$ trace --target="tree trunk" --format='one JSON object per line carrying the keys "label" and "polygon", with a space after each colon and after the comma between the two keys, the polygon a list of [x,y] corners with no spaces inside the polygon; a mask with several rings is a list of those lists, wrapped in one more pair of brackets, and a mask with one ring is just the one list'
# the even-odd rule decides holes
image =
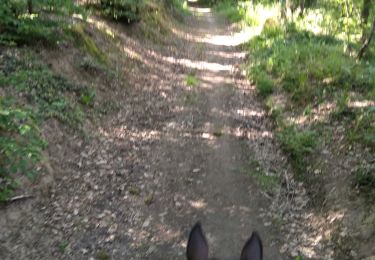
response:
{"label": "tree trunk", "polygon": [[374,0],[363,0],[363,4],[361,14],[362,25],[364,26],[367,25],[370,12],[372,6],[371,3]]}
{"label": "tree trunk", "polygon": [[375,33],[375,19],[373,22],[371,31],[369,36],[365,43],[364,43],[357,56],[357,59],[360,60],[362,59],[366,51],[370,45]]}
{"label": "tree trunk", "polygon": [[286,0],[280,0],[281,4],[281,11],[280,9],[281,13],[281,19],[285,21],[287,16],[287,7]]}
{"label": "tree trunk", "polygon": [[33,13],[33,5],[32,0],[27,0],[28,13],[31,14]]}
{"label": "tree trunk", "polygon": [[300,4],[300,10],[299,17],[303,17],[304,13],[305,5],[305,0],[300,0],[299,6]]}
{"label": "tree trunk", "polygon": [[369,17],[372,5],[373,0],[363,0],[363,4],[361,12],[361,25],[362,31],[361,42],[364,43],[366,39],[366,31]]}

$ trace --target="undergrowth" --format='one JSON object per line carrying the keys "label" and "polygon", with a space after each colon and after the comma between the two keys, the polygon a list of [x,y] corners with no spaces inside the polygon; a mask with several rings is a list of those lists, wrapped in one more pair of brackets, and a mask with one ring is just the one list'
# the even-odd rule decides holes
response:
{"label": "undergrowth", "polygon": [[[248,77],[256,86],[258,93],[264,100],[276,127],[276,136],[284,151],[288,154],[297,178],[302,178],[309,186],[314,198],[322,192],[319,186],[320,177],[314,174],[307,174],[315,167],[314,163],[319,162],[319,147],[327,152],[332,144],[332,134],[337,133],[337,128],[343,129],[338,135],[343,135],[338,149],[346,150],[354,144],[363,147],[365,153],[375,151],[375,109],[374,105],[375,95],[375,49],[370,47],[364,59],[360,61],[356,59],[356,54],[361,47],[361,43],[354,37],[355,33],[350,37],[337,31],[343,29],[339,25],[340,21],[330,20],[329,24],[324,23],[333,17],[327,15],[325,10],[308,10],[303,17],[289,20],[280,20],[272,6],[247,4],[235,6],[236,10],[246,10],[240,23],[250,25],[255,31],[259,29],[259,33],[242,46],[249,54],[246,67]],[[374,173],[367,170],[359,170],[354,174],[353,179],[354,184],[361,193],[373,196],[374,182]],[[248,22],[244,21],[249,17],[253,17]],[[331,29],[336,28],[336,35]],[[235,10],[232,5],[231,11]]]}
{"label": "undergrowth", "polygon": [[361,167],[356,170],[354,176],[355,174],[354,183],[353,181],[354,186],[362,192],[365,196],[366,197],[372,201],[375,199],[375,170],[373,169],[367,169],[363,167]]}
{"label": "undergrowth", "polygon": [[239,22],[244,19],[245,15],[245,14],[241,8],[236,4],[231,1],[220,1],[215,7],[216,11],[221,15],[227,18],[230,22],[234,23]]}
{"label": "undergrowth", "polygon": [[102,64],[106,64],[110,63],[108,58],[105,54],[96,44],[86,31],[83,24],[75,24],[75,25],[68,26],[66,30],[65,29],[66,35],[73,43],[74,41],[78,48],[79,47],[89,54],[94,58],[100,63]]}
{"label": "undergrowth", "polygon": [[32,178],[36,173],[35,164],[41,160],[41,154],[46,145],[45,141],[41,138],[37,120],[34,115],[32,109],[20,105],[8,98],[1,97],[0,100],[0,202],[4,201],[13,195],[13,190],[17,187],[17,183],[13,177],[17,174],[24,174]]}
{"label": "undergrowth", "polygon": [[245,168],[240,169],[240,172],[245,174],[248,175],[255,180],[255,181],[264,191],[269,192],[273,192],[273,190],[277,187],[278,183],[279,180],[277,175],[273,173],[269,172],[266,172],[257,160],[250,158],[249,159]]}
{"label": "undergrowth", "polygon": [[[11,91],[15,91],[28,102],[34,104],[36,114],[44,119],[53,117],[57,118],[72,127],[77,128],[82,121],[83,115],[81,108],[76,104],[82,95],[89,92],[89,89],[85,86],[74,83],[59,75],[55,74],[51,71],[42,63],[34,60],[35,58],[33,54],[24,54],[22,60],[12,55],[3,55],[1,61],[0,86]],[[65,94],[70,94],[70,96]]]}
{"label": "undergrowth", "polygon": [[166,9],[172,12],[173,15],[180,20],[185,16],[186,16],[191,14],[187,7],[187,1],[179,0],[166,0],[164,1]]}
{"label": "undergrowth", "polygon": [[145,4],[144,0],[101,0],[99,6],[98,6],[102,14],[115,20],[122,21],[129,23],[135,22],[140,20],[140,15]]}
{"label": "undergrowth", "polygon": [[188,74],[185,79],[186,85],[189,86],[197,86],[199,84],[199,80],[198,79],[195,75],[191,74]]}
{"label": "undergrowth", "polygon": [[269,22],[264,25],[263,32],[258,36],[253,38],[246,46],[251,55],[248,66],[248,74],[255,83],[260,94],[265,97],[274,91],[274,86],[279,87],[278,92],[285,91],[289,95],[291,102],[290,107],[299,110],[306,107],[315,107],[323,102],[330,101],[336,104],[336,111],[332,111],[332,115],[344,117],[348,115],[345,111],[351,110],[355,116],[346,118],[350,125],[352,140],[359,141],[370,147],[374,145],[374,107],[357,108],[353,107],[349,108],[350,97],[348,92],[356,92],[365,100],[375,100],[375,65],[370,62],[358,62],[343,51],[344,43],[331,37],[316,35],[310,32],[297,29],[294,24],[289,24],[284,28],[276,23]]}
{"label": "undergrowth", "polygon": [[317,133],[312,131],[304,130],[305,131],[298,130],[295,126],[291,125],[293,126],[288,126],[284,128],[279,132],[277,136],[281,143],[282,147],[289,155],[293,166],[297,171],[297,173],[301,173],[305,169],[307,156],[314,152],[317,145]]}
{"label": "undergrowth", "polygon": [[29,177],[35,176],[37,163],[42,159],[41,155],[46,143],[41,136],[39,126],[42,121],[52,117],[75,129],[80,128],[84,118],[83,108],[91,106],[95,96],[94,91],[85,86],[74,83],[61,76],[54,73],[31,52],[13,52],[9,51],[0,56],[0,91],[5,94],[0,100],[0,201],[4,201],[11,196],[17,185],[14,177],[18,174],[23,174]]}
{"label": "undergrowth", "polygon": [[79,6],[74,4],[73,1],[67,0],[52,1],[36,0],[30,2],[32,5],[32,13],[27,12],[26,1],[2,0],[0,6],[0,45],[17,45],[41,43],[46,44],[55,44],[60,38],[62,35],[60,30],[66,26],[65,20],[60,18],[65,16],[74,12],[82,13],[83,10]]}

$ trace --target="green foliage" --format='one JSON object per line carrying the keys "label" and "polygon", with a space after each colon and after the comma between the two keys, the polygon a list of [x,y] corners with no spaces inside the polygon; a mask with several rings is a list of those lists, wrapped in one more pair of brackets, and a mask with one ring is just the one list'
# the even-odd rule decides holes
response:
{"label": "green foliage", "polygon": [[78,103],[79,102],[85,106],[93,106],[95,97],[95,91],[83,86],[72,83],[65,78],[52,72],[31,53],[21,52],[13,53],[7,52],[0,56],[0,89],[8,96],[0,98],[0,201],[5,201],[12,193],[17,184],[15,180],[16,174],[24,174],[30,177],[36,175],[35,167],[41,159],[42,151],[46,145],[45,141],[41,138],[38,124],[42,119],[55,118],[74,128],[80,127],[83,119],[83,113]]}
{"label": "green foliage", "polygon": [[297,170],[303,169],[305,163],[305,159],[307,155],[311,154],[314,150],[317,144],[317,134],[312,131],[301,131],[297,130],[295,126],[290,126],[283,128],[277,136],[281,143],[284,150],[289,154],[293,164]]}
{"label": "green foliage", "polygon": [[[36,57],[25,55],[22,60],[11,55],[4,55],[0,61],[0,68],[2,68],[2,72],[0,72],[0,86],[7,88],[11,91],[15,90],[21,95],[26,98],[28,102],[35,104],[36,113],[39,117],[48,118],[54,117],[73,127],[77,127],[82,123],[83,114],[80,108],[74,103],[74,96],[81,97],[81,95],[88,92],[87,87],[75,84],[69,81],[65,78],[59,75],[52,73],[45,65],[32,60]],[[74,94],[69,99],[67,93]]]}
{"label": "green foliage", "polygon": [[108,64],[109,61],[108,58],[99,48],[89,35],[86,32],[83,25],[81,24],[75,24],[77,25],[70,26],[66,32],[72,36],[75,41],[77,45],[81,47],[101,64]]}
{"label": "green foliage", "polygon": [[58,248],[61,253],[65,253],[66,249],[67,248],[69,244],[68,241],[64,240],[63,239],[60,243],[59,241]]}
{"label": "green foliage", "polygon": [[100,0],[100,7],[103,14],[115,20],[122,21],[129,23],[135,22],[140,20],[140,16],[141,12],[144,7],[144,0]]}
{"label": "green foliage", "polygon": [[261,96],[266,97],[274,92],[274,83],[272,79],[265,73],[259,72],[260,73],[255,73],[253,78],[256,84],[256,87],[258,91]]}
{"label": "green foliage", "polygon": [[235,3],[232,1],[229,0],[225,1],[219,1],[215,7],[217,11],[219,14],[225,16],[231,23],[240,22],[243,18],[244,20],[244,12],[242,12],[240,7]]}
{"label": "green foliage", "polygon": [[262,33],[267,37],[275,38],[282,34],[283,32],[281,27],[279,23],[273,18],[268,18],[265,22],[263,26]]}
{"label": "green foliage", "polygon": [[248,49],[252,53],[252,57],[249,69],[250,75],[259,74],[259,71],[270,74],[284,89],[292,94],[292,99],[298,103],[305,104],[318,97],[319,93],[323,92],[338,90],[355,89],[364,92],[372,91],[375,85],[375,76],[374,65],[363,63],[358,63],[343,52],[343,45],[339,42],[332,43],[331,39],[317,36],[305,31],[299,31],[290,26],[285,34],[280,30],[271,30],[272,34],[265,26],[266,31],[249,42]]}
{"label": "green foliage", "polygon": [[185,81],[186,81],[186,85],[189,86],[197,86],[199,84],[199,80],[197,79],[195,75],[189,74],[188,76],[187,74]]}
{"label": "green foliage", "polygon": [[31,110],[27,108],[17,105],[5,98],[0,98],[0,202],[4,201],[12,195],[12,191],[17,185],[13,178],[14,174],[24,174],[30,177],[35,176],[35,165],[40,161],[41,157],[42,151],[46,144],[40,136],[36,121]]}
{"label": "green foliage", "polygon": [[360,110],[361,111],[356,111],[355,116],[355,118],[352,124],[352,127],[350,127],[350,136],[352,140],[356,141],[360,141],[368,146],[374,150],[375,150],[375,107],[373,106]]}
{"label": "green foliage", "polygon": [[84,92],[81,94],[81,101],[84,105],[88,106],[92,106],[94,105],[95,95],[96,97],[96,92],[93,90],[89,90]]}
{"label": "green foliage", "polygon": [[248,175],[253,178],[260,187],[264,190],[270,192],[278,185],[279,181],[278,177],[275,174],[271,173],[266,173],[262,166],[261,166],[259,162],[253,159],[249,159],[246,166],[242,169],[239,170],[242,172]]}
{"label": "green foliage", "polygon": [[182,18],[182,17],[190,14],[190,12],[187,7],[187,1],[181,0],[163,0],[164,4],[167,9],[172,11],[172,13],[176,16],[177,14],[177,18]]}
{"label": "green foliage", "polygon": [[51,44],[55,43],[59,37],[59,28],[64,27],[65,23],[61,20],[53,19],[51,15],[46,15],[47,10],[57,15],[62,15],[69,14],[73,12],[80,12],[81,9],[75,6],[71,0],[48,1],[44,0],[32,0],[33,8],[33,13],[28,13],[26,0],[2,0],[2,4],[0,6],[0,44],[12,45],[19,44],[32,44],[36,42],[41,42]]}
{"label": "green foliage", "polygon": [[366,169],[362,167],[360,167],[355,173],[354,181],[354,185],[365,195],[367,196],[371,196],[375,197],[375,171],[370,169]]}

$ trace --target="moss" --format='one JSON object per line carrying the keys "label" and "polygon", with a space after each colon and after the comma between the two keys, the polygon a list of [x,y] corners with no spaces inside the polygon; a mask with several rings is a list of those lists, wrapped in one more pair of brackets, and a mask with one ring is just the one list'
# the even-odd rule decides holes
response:
{"label": "moss", "polygon": [[71,27],[70,30],[73,34],[73,36],[77,41],[83,47],[85,51],[95,58],[99,62],[103,64],[108,64],[109,62],[108,57],[100,50],[96,44],[86,32],[85,33],[84,27],[82,24],[78,24]]}

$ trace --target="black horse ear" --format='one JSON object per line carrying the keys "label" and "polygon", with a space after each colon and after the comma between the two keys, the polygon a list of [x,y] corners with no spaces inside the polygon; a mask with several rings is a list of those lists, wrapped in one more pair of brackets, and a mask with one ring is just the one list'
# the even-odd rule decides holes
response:
{"label": "black horse ear", "polygon": [[242,250],[241,255],[241,260],[262,260],[263,258],[263,251],[262,242],[257,232],[253,232],[251,236],[245,244]]}
{"label": "black horse ear", "polygon": [[193,227],[190,232],[189,238],[187,246],[187,259],[190,260],[207,260],[208,258],[208,247],[207,242],[202,230],[201,224],[198,221]]}

